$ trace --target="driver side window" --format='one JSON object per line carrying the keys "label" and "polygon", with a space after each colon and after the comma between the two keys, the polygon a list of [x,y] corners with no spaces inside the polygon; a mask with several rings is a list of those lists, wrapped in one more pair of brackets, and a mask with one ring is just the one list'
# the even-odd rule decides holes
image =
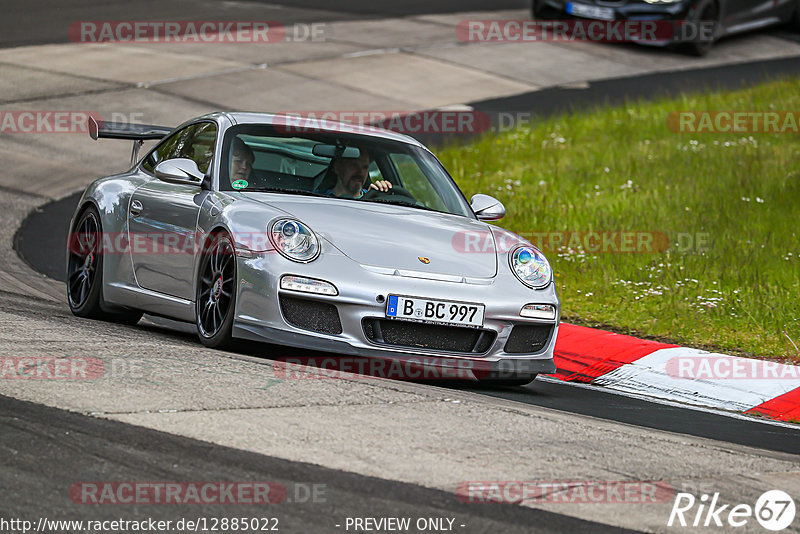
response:
{"label": "driver side window", "polygon": [[177,158],[185,158],[194,160],[201,172],[206,173],[212,160],[217,131],[215,123],[203,122],[188,126],[169,137],[147,156],[142,166],[148,172],[153,173],[156,165],[162,161]]}

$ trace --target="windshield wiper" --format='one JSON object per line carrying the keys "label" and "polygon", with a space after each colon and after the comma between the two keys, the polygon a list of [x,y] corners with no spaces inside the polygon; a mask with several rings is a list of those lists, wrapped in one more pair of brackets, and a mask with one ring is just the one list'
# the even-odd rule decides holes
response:
{"label": "windshield wiper", "polygon": [[414,203],[402,200],[376,199],[371,199],[369,200],[363,200],[366,202],[374,202],[405,206],[424,210],[431,211],[438,213],[442,213],[442,212],[426,206],[422,204]]}

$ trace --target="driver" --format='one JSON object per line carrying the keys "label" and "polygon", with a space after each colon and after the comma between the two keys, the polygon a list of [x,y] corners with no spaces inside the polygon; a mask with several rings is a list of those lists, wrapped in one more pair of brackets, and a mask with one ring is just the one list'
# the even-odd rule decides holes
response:
{"label": "driver", "polygon": [[334,187],[323,194],[343,198],[360,198],[369,190],[375,190],[387,193],[393,187],[389,181],[382,180],[369,184],[368,188],[364,188],[368,181],[368,170],[372,162],[372,158],[368,151],[359,147],[360,153],[359,158],[338,158],[333,161],[332,169],[336,177],[336,183]]}

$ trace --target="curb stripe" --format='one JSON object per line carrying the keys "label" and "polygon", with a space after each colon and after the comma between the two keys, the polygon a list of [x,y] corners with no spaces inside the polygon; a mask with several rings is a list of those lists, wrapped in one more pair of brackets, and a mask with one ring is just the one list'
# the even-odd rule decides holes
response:
{"label": "curb stripe", "polygon": [[749,378],[736,380],[737,376],[714,375],[709,368],[707,373],[683,377],[677,374],[673,364],[677,361],[707,363],[723,359],[731,366],[735,364],[745,369],[758,369],[763,361],[725,355],[637,338],[596,329],[562,323],[559,328],[554,354],[557,371],[554,376],[562,381],[589,383],[616,391],[748,414],[758,414],[775,420],[800,422],[800,367],[769,362],[774,378],[765,378],[757,373]]}
{"label": "curb stripe", "polygon": [[774,419],[787,422],[792,421],[796,422],[800,420],[800,386],[798,388],[761,404],[745,412],[746,413],[759,414]]}
{"label": "curb stripe", "polygon": [[559,328],[555,349],[556,376],[563,380],[590,383],[595,379],[615,370],[624,365],[629,364],[660,349],[678,346],[657,342],[580,326],[562,323]]}
{"label": "curb stripe", "polygon": [[800,384],[800,379],[796,378],[785,379],[741,378],[734,378],[732,373],[715,375],[713,368],[707,367],[709,372],[692,376],[682,376],[678,373],[679,367],[670,363],[679,360],[696,364],[723,359],[728,362],[737,361],[743,364],[753,362],[760,364],[759,360],[739,358],[683,347],[677,347],[659,350],[597,379],[593,384],[621,391],[625,391],[690,404],[738,412],[743,412],[797,388]]}

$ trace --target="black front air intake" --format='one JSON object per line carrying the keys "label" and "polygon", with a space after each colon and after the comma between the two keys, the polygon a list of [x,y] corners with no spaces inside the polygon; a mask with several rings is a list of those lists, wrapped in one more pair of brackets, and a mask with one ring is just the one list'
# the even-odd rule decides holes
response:
{"label": "black front air intake", "polygon": [[555,325],[549,324],[543,324],[541,325],[518,325],[514,326],[505,346],[504,351],[511,354],[533,354],[541,351],[546,347]]}
{"label": "black front air intake", "polygon": [[371,318],[365,318],[362,324],[365,335],[372,343],[403,347],[462,353],[481,354],[486,353],[491,347],[496,337],[496,332],[492,330],[442,325],[437,325],[398,320]]}
{"label": "black front air intake", "polygon": [[281,294],[279,298],[282,312],[286,321],[293,326],[306,330],[327,334],[342,334],[342,327],[336,306],[328,303],[313,300],[298,298]]}

